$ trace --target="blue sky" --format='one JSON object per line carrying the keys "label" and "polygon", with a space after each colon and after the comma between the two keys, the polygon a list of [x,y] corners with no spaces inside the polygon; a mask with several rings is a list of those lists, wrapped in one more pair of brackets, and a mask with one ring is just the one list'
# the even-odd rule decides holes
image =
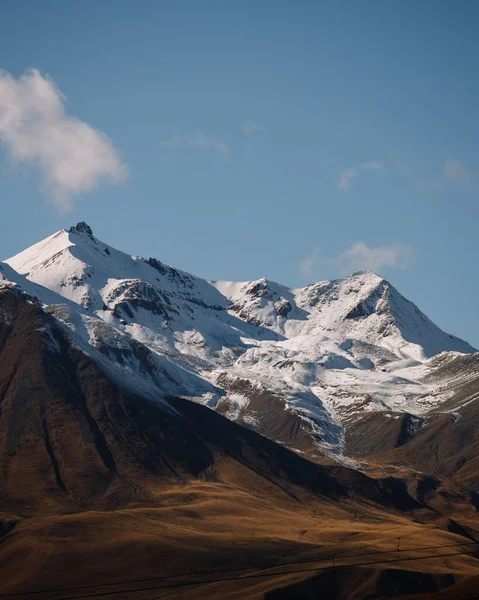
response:
{"label": "blue sky", "polygon": [[[479,149],[479,4],[474,0],[364,0],[231,2],[91,0],[80,2],[4,0],[0,7],[0,133],[1,258],[5,258],[61,228],[85,219],[99,238],[131,253],[153,257],[206,278],[246,280],[264,276],[294,287],[368,267],[385,276],[442,327],[479,346],[477,250]],[[6,122],[4,114],[17,115],[14,126]]]}

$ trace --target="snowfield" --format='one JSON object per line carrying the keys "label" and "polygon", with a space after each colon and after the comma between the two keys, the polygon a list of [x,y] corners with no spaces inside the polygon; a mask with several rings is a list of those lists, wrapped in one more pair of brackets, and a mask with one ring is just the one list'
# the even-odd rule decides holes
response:
{"label": "snowfield", "polygon": [[[372,272],[360,272],[341,280],[319,282],[304,288],[292,289],[265,279],[251,282],[207,281],[165,265],[156,259],[130,256],[96,239],[88,225],[81,223],[69,230],[60,231],[0,264],[0,286],[16,286],[38,300],[67,330],[75,343],[99,362],[122,383],[159,401],[171,394],[187,397],[221,411],[225,416],[261,431],[261,427],[281,412],[288,411],[309,427],[313,443],[334,454],[342,454],[344,428],[369,411],[380,411],[391,417],[405,412],[420,417],[445,408],[455,389],[470,375],[452,374],[445,367],[459,357],[476,351],[466,342],[443,332],[389,283]],[[266,392],[278,401],[258,409],[258,399]]]}

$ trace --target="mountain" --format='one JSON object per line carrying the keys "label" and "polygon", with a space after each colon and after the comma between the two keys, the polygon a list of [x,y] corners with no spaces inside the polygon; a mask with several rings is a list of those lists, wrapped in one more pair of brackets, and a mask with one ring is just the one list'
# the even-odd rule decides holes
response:
{"label": "mountain", "polygon": [[26,600],[116,596],[146,600],[178,594],[190,598],[307,598],[319,593],[341,600],[453,589],[475,589],[479,467],[478,354],[465,342],[442,332],[384,279],[365,271],[344,279],[293,289],[265,280],[239,283],[208,281],[167,266],[156,259],[130,256],[98,240],[88,225],[81,223],[51,236],[0,265],[0,591]]}
{"label": "mountain", "polygon": [[[469,344],[440,330],[413,304],[404,298],[390,283],[371,272],[360,272],[341,280],[319,282],[297,290],[263,279],[251,282],[206,281],[152,259],[127,255],[98,240],[89,226],[83,222],[69,229],[60,231],[3,263],[3,277],[37,296],[80,347],[132,391],[146,390],[155,398],[176,395],[196,400],[237,422],[312,458],[332,456],[345,463],[368,455],[369,450],[355,432],[378,429],[391,431],[380,445],[380,451],[388,451],[403,444],[418,433],[432,416],[446,411],[458,385],[448,383],[438,365],[475,352]],[[462,410],[460,401],[454,412]]]}

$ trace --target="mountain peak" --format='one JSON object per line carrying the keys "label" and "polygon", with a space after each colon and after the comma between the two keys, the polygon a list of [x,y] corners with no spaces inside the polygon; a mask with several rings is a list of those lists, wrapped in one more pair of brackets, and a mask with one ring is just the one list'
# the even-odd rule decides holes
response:
{"label": "mountain peak", "polygon": [[70,233],[74,233],[83,234],[84,233],[91,237],[93,236],[93,233],[91,228],[86,222],[82,221],[78,223],[77,224],[77,225],[70,227],[69,231]]}
{"label": "mountain peak", "polygon": [[371,281],[375,281],[380,282],[385,281],[383,277],[373,271],[369,270],[360,270],[353,273],[348,277],[344,279],[359,279]]}

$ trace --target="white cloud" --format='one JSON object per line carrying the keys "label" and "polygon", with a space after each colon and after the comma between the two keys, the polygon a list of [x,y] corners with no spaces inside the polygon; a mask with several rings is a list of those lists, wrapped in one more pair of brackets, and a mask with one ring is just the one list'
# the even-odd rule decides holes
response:
{"label": "white cloud", "polygon": [[266,134],[266,128],[262,125],[256,122],[252,119],[248,119],[246,122],[241,125],[241,128],[245,134],[250,134],[256,132],[265,132]]}
{"label": "white cloud", "polygon": [[161,146],[181,149],[196,148],[206,148],[212,149],[224,154],[228,154],[228,149],[227,145],[220,141],[216,140],[210,138],[200,131],[196,131],[196,134],[189,134],[181,135],[176,132],[171,139],[161,142]]}
{"label": "white cloud", "polygon": [[383,161],[377,160],[373,160],[363,164],[362,167],[363,169],[376,170],[385,168]]}
{"label": "white cloud", "polygon": [[342,274],[348,274],[356,271],[365,270],[376,271],[380,270],[384,267],[390,267],[400,269],[406,268],[412,252],[412,247],[398,243],[376,247],[368,246],[364,241],[359,241],[354,244],[347,250],[340,253],[334,260]]}
{"label": "white cloud", "polygon": [[358,241],[348,249],[341,252],[333,258],[321,258],[317,248],[312,251],[311,255],[300,261],[299,266],[300,275],[306,280],[317,279],[319,274],[323,277],[328,276],[347,275],[364,270],[377,272],[386,267],[401,269],[406,268],[412,253],[412,247],[397,242],[392,244],[380,246],[369,246],[363,241]]}
{"label": "white cloud", "polygon": [[449,159],[445,163],[443,169],[443,176],[446,181],[451,182],[464,184],[469,182],[471,179],[471,175],[461,162],[456,160]]}
{"label": "white cloud", "polygon": [[299,269],[301,274],[304,279],[307,279],[313,276],[315,270],[319,262],[319,253],[318,249],[314,249],[310,256],[307,257],[300,261],[299,265]]}
{"label": "white cloud", "polygon": [[338,182],[338,186],[341,190],[346,191],[350,190],[351,185],[351,181],[359,175],[359,171],[355,169],[349,169],[342,172],[339,177]]}
{"label": "white cloud", "polygon": [[337,182],[338,188],[345,192],[350,190],[352,180],[360,175],[361,170],[378,170],[386,168],[383,161],[379,160],[372,160],[366,163],[362,163],[359,167],[347,169],[340,174]]}
{"label": "white cloud", "polygon": [[436,189],[447,183],[465,185],[471,182],[472,176],[470,172],[469,172],[460,160],[448,159],[444,164],[442,170],[442,174],[435,179],[419,183],[419,188],[425,191]]}
{"label": "white cloud", "polygon": [[44,181],[57,207],[62,211],[71,209],[73,196],[95,189],[102,180],[121,181],[126,176],[127,170],[120,160],[117,153],[108,137],[79,119],[65,114],[64,103],[65,98],[52,80],[35,69],[30,69],[17,79],[8,73],[0,70],[0,139],[13,160],[22,163],[29,163],[39,167]]}

